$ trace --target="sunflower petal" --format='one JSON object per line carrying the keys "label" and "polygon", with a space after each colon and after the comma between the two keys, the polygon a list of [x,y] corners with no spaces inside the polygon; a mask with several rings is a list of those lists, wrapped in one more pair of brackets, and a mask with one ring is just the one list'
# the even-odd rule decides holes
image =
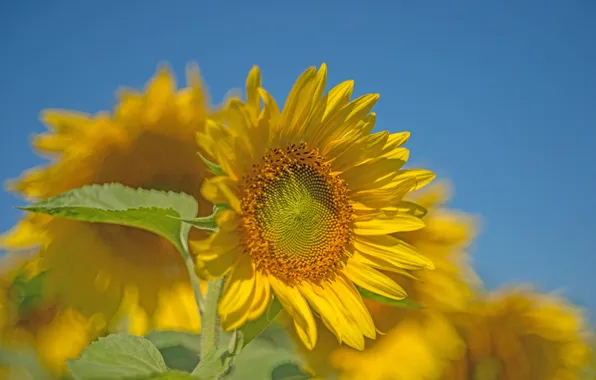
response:
{"label": "sunflower petal", "polygon": [[376,217],[372,219],[359,221],[354,222],[354,231],[355,235],[368,236],[384,235],[398,232],[413,231],[424,227],[425,225],[424,220],[408,214],[398,214],[391,217],[384,218]]}
{"label": "sunflower petal", "polygon": [[222,325],[228,332],[243,325],[247,320],[252,304],[255,281],[254,269],[249,256],[245,255],[241,255],[235,266],[233,268],[226,282],[218,307],[218,311],[222,319]]}
{"label": "sunflower petal", "polygon": [[315,321],[310,308],[304,297],[296,287],[290,287],[274,277],[270,276],[269,280],[275,294],[286,311],[292,316],[296,330],[302,341],[309,350],[312,350],[316,344],[317,338],[317,330]]}
{"label": "sunflower petal", "polygon": [[352,258],[348,262],[345,268],[345,272],[349,279],[359,286],[372,292],[392,299],[399,300],[404,299],[407,295],[405,290],[394,281],[380,272]]}
{"label": "sunflower petal", "polygon": [[355,249],[364,256],[374,261],[379,259],[382,263],[380,268],[389,268],[394,267],[414,270],[419,269],[435,269],[432,261],[418,252],[416,248],[390,235],[381,235],[379,236],[359,236],[355,238],[353,244]]}

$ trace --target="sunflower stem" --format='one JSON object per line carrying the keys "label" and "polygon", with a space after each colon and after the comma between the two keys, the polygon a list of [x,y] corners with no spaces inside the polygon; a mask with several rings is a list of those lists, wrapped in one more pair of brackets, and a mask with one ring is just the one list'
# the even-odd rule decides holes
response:
{"label": "sunflower stem", "polygon": [[208,285],[204,310],[202,314],[201,348],[201,356],[207,356],[218,348],[219,336],[219,323],[217,310],[221,291],[224,283],[224,278],[223,277],[209,281]]}
{"label": "sunflower stem", "polygon": [[191,255],[188,247],[188,243],[183,239],[181,249],[191,284],[195,298],[199,313],[202,318],[204,311],[204,302],[199,279],[195,271],[195,264],[192,255]]}
{"label": "sunflower stem", "polygon": [[228,344],[228,350],[230,354],[224,361],[224,366],[223,364],[224,372],[220,375],[219,379],[223,379],[230,369],[233,363],[234,358],[239,354],[242,349],[244,345],[244,333],[240,330],[234,330]]}

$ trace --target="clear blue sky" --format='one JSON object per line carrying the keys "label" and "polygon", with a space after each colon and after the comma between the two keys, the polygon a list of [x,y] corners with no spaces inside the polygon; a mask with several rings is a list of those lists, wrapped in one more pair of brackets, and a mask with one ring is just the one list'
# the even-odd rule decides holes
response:
{"label": "clear blue sky", "polygon": [[[112,1],[4,1],[0,6],[0,116],[2,136],[0,179],[11,178],[42,160],[30,151],[28,137],[44,130],[37,117],[40,110],[49,106],[93,112],[113,107],[115,89],[122,85],[142,87],[160,62],[170,62],[182,83],[186,62],[197,60],[216,100],[220,100],[228,88],[243,86],[245,75],[254,63],[262,66],[265,87],[283,100],[296,76],[308,66],[328,62],[331,84],[351,78],[356,81],[355,94],[378,91],[382,96],[376,108],[379,129],[411,131],[412,162],[427,166],[455,183],[456,197],[451,205],[483,216],[483,230],[473,251],[475,266],[489,287],[512,281],[532,281],[545,290],[562,288],[572,300],[589,308],[593,322],[596,318],[596,149],[596,2],[547,0],[509,1],[279,1]],[[7,230],[21,214],[11,207],[22,202],[7,193],[0,193],[0,230]]]}

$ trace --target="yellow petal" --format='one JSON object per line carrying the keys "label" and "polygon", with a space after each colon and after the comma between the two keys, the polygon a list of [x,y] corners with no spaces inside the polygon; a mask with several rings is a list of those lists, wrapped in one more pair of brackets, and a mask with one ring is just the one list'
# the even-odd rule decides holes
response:
{"label": "yellow petal", "polygon": [[[349,103],[341,112],[341,117],[337,126],[329,131],[325,136],[321,136],[319,141],[316,144],[321,147],[324,153],[327,151],[329,142],[344,136],[352,130],[365,118],[379,98],[379,94],[366,94]],[[333,118],[329,120],[332,122]]]}
{"label": "yellow petal", "polygon": [[354,80],[346,80],[333,88],[329,91],[327,99],[326,108],[323,118],[324,120],[328,120],[338,113],[340,109],[344,108],[348,103],[353,91],[354,85]]}
{"label": "yellow petal", "polygon": [[424,227],[425,224],[422,219],[416,217],[408,214],[398,214],[391,217],[384,218],[382,219],[378,217],[370,220],[354,221],[354,231],[355,235],[368,236],[384,235],[398,232],[413,231]]}
{"label": "yellow petal", "polygon": [[385,153],[401,146],[407,142],[410,136],[410,132],[405,131],[405,132],[394,133],[390,135],[386,145],[385,145],[383,154],[384,153]]}
{"label": "yellow petal", "polygon": [[247,320],[253,299],[255,283],[255,272],[249,255],[241,255],[226,281],[224,290],[218,306],[218,311],[222,319],[222,325],[228,332],[243,325]]}
{"label": "yellow petal", "polygon": [[[221,231],[227,231],[225,232],[235,231],[238,227],[240,222],[239,215],[235,212],[231,210],[219,210],[215,216],[216,222],[218,226]],[[235,233],[234,236],[238,236]]]}
{"label": "yellow petal", "polygon": [[[228,106],[228,115],[230,127],[239,138],[243,145],[243,150],[245,153],[244,157],[237,157],[236,164],[242,163],[243,158],[250,166],[250,164],[254,157],[254,144],[252,138],[254,131],[254,126],[249,113],[247,112],[247,108],[239,99],[233,99]],[[235,170],[240,178],[244,173],[239,170]],[[237,149],[237,143],[233,146]]]}
{"label": "yellow petal", "polygon": [[406,163],[404,161],[397,159],[388,159],[381,157],[368,161],[356,166],[351,167],[344,171],[341,176],[348,184],[351,189],[355,189],[357,188],[351,184],[368,183],[373,183],[379,179],[396,172]]}
{"label": "yellow petal", "polygon": [[207,114],[207,108],[210,103],[209,95],[205,90],[205,86],[203,81],[201,77],[199,67],[195,64],[189,64],[187,67],[187,82],[191,90],[192,98],[192,107],[196,115],[199,115],[200,120],[204,120]]}
{"label": "yellow petal", "polygon": [[390,159],[396,159],[404,162],[404,163],[408,161],[409,155],[409,150],[406,148],[398,148],[391,150],[383,154],[383,157]]}
{"label": "yellow petal", "polygon": [[176,88],[175,80],[170,70],[166,67],[162,67],[152,79],[147,86],[145,98],[145,121],[148,123],[154,123],[164,113],[165,109],[173,104],[174,95]]}
{"label": "yellow petal", "polygon": [[379,236],[359,236],[355,238],[353,244],[355,249],[364,256],[375,262],[380,262],[380,269],[384,268],[382,265],[386,267],[395,267],[414,270],[425,268],[430,269],[435,269],[432,261],[418,252],[416,248],[390,235],[381,235]]}
{"label": "yellow petal", "polygon": [[201,263],[197,263],[198,270],[203,276],[216,278],[225,275],[237,262],[244,253],[235,233],[229,233],[221,230],[211,235],[205,246],[201,247],[201,245],[195,242],[190,242],[191,246],[197,255]]}
{"label": "yellow petal", "polygon": [[359,293],[351,281],[342,274],[337,277],[335,281],[330,284],[331,288],[344,305],[345,309],[349,311],[351,317],[365,336],[369,338],[374,339],[376,335],[376,329],[372,318]]}
{"label": "yellow petal", "polygon": [[329,159],[333,159],[332,164],[333,171],[343,172],[348,168],[359,164],[363,161],[372,156],[376,156],[386,141],[389,134],[386,132],[381,132],[361,137],[356,140],[351,140],[345,139],[341,142],[333,146],[326,155]]}
{"label": "yellow petal", "polygon": [[262,117],[266,120],[271,127],[273,133],[279,130],[281,117],[281,113],[278,105],[274,98],[263,88],[259,88],[259,93],[264,104],[264,107],[262,113]]}
{"label": "yellow petal", "polygon": [[381,208],[389,205],[393,205],[400,201],[415,187],[416,183],[414,179],[409,178],[400,181],[396,181],[382,188],[357,191],[351,192],[350,196],[353,201],[375,208]]}
{"label": "yellow petal", "polygon": [[341,329],[340,314],[337,309],[337,306],[331,303],[332,298],[318,285],[312,285],[305,282],[298,286],[301,294],[305,297],[308,302],[319,315],[326,325],[336,336],[341,337]]}
{"label": "yellow petal", "polygon": [[418,169],[410,169],[406,170],[400,170],[397,175],[402,179],[408,178],[412,178],[416,180],[416,184],[413,190],[417,190],[425,186],[431,182],[436,176],[434,173],[428,170]]}
{"label": "yellow petal", "polygon": [[274,277],[270,275],[269,280],[275,294],[286,311],[292,316],[297,333],[308,350],[312,350],[316,344],[317,340],[317,330],[315,321],[310,307],[300,292],[297,287],[290,287]]}
{"label": "yellow petal", "polygon": [[253,66],[248,75],[246,82],[246,92],[247,104],[252,114],[253,120],[255,120],[260,110],[260,102],[259,89],[261,86],[261,74],[258,66]]}
{"label": "yellow petal", "polygon": [[84,113],[51,109],[46,109],[41,114],[41,118],[42,122],[55,131],[62,134],[69,134],[78,131],[92,121],[92,116],[88,114]]}
{"label": "yellow petal", "polygon": [[311,118],[309,125],[304,129],[312,132],[311,145],[317,147],[321,147],[324,145],[321,142],[326,140],[329,136],[335,130],[337,126],[344,122],[350,110],[347,106],[353,90],[354,83],[352,80],[348,80],[331,89],[315,109],[313,113],[316,117]]}
{"label": "yellow petal", "polygon": [[44,226],[47,221],[48,217],[38,214],[29,214],[8,231],[0,235],[0,249],[17,250],[31,249],[39,246],[44,240]]}
{"label": "yellow petal", "polygon": [[223,176],[217,176],[204,181],[201,191],[202,195],[211,202],[215,204],[228,204],[235,212],[240,212],[240,201],[238,198],[238,191],[236,182],[229,177]]}
{"label": "yellow petal", "polygon": [[270,303],[271,299],[271,288],[268,279],[263,275],[257,271],[255,273],[256,278],[255,279],[254,295],[251,307],[249,311],[248,320],[254,320],[260,317],[267,309]]}
{"label": "yellow petal", "polygon": [[280,145],[288,145],[292,143],[291,139],[300,138],[303,136],[296,136],[296,132],[298,131],[300,126],[310,112],[310,108],[313,102],[313,94],[315,87],[314,80],[316,76],[316,69],[312,67],[303,72],[297,80],[292,88],[284,105],[280,121],[282,130],[282,134],[280,137]]}
{"label": "yellow petal", "polygon": [[353,258],[350,258],[345,268],[345,273],[349,279],[359,286],[374,293],[393,299],[398,300],[404,299],[407,295],[404,289],[391,279],[380,272],[364,264]]}

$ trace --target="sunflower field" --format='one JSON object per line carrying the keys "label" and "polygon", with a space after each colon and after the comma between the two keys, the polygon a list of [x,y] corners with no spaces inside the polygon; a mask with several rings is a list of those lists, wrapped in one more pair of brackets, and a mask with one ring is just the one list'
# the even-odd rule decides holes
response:
{"label": "sunflower field", "polygon": [[128,380],[132,379],[265,380],[333,379],[350,380],[595,380],[594,339],[582,310],[558,294],[542,293],[525,283],[488,291],[470,263],[470,252],[479,230],[478,216],[446,206],[452,196],[452,184],[424,168],[409,167],[408,131],[393,133],[375,130],[377,93],[353,96],[354,82],[350,79],[329,87],[325,63],[299,74],[282,105],[264,87],[259,66],[249,70],[244,90],[233,92],[219,105],[213,105],[197,66],[188,65],[186,84],[180,89],[169,67],[161,66],[142,90],[119,90],[115,109],[95,114],[53,109],[41,113],[48,130],[31,141],[35,151],[49,158],[45,165],[28,169],[6,186],[22,200],[23,218],[0,238],[3,254],[0,273],[0,379]]}

